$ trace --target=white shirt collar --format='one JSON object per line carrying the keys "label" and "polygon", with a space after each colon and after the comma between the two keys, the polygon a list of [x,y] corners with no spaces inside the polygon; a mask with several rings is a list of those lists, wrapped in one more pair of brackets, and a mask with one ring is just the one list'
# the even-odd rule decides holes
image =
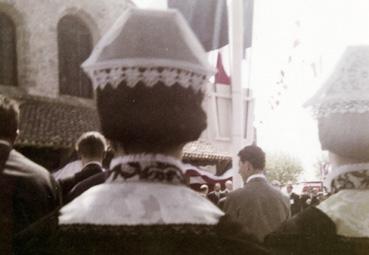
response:
{"label": "white shirt collar", "polygon": [[101,168],[102,166],[101,162],[97,161],[91,161],[87,162],[84,166],[85,168],[87,165],[94,164],[99,165]]}
{"label": "white shirt collar", "polygon": [[10,147],[11,147],[11,145],[8,141],[0,139],[0,144],[6,145]]}
{"label": "white shirt collar", "polygon": [[246,181],[247,184],[249,182],[253,179],[259,178],[266,179],[265,175],[261,173],[257,173],[259,174],[254,174],[248,177]]}

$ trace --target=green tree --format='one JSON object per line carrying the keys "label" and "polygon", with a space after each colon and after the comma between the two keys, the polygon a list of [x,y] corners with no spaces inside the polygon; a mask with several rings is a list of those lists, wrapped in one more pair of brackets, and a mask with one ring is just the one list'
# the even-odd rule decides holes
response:
{"label": "green tree", "polygon": [[296,158],[289,154],[285,153],[273,153],[267,154],[266,161],[266,176],[270,181],[274,180],[278,180],[281,184],[285,185],[289,181],[296,182],[298,178],[303,171],[302,163]]}

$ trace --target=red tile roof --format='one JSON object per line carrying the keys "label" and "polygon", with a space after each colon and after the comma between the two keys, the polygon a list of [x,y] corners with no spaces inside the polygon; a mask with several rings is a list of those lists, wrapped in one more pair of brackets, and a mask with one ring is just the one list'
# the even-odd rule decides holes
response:
{"label": "red tile roof", "polygon": [[[20,103],[20,134],[16,141],[16,146],[51,147],[55,149],[66,148],[72,148],[76,140],[83,132],[95,130],[99,130],[99,121],[96,107],[72,101],[37,97],[27,95],[15,99]],[[184,159],[190,160],[221,161],[229,161],[233,158],[228,154],[218,152],[210,143],[203,141],[196,141],[187,144],[184,149]]]}
{"label": "red tile roof", "polygon": [[49,147],[58,148],[69,148],[74,145],[77,138],[84,132],[94,130],[99,130],[99,122],[96,108],[87,106],[83,104],[73,103],[73,104],[56,99],[52,99],[28,96],[20,97],[15,99],[20,102],[20,134],[16,141],[16,145],[21,146]]}

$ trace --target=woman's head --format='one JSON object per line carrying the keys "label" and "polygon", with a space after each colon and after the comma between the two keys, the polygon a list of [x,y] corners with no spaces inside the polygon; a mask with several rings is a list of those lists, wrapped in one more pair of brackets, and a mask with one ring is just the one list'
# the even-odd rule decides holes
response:
{"label": "woman's head", "polygon": [[169,87],[160,82],[149,88],[142,82],[133,87],[128,87],[124,80],[116,89],[108,85],[103,89],[97,89],[97,104],[101,122],[102,132],[109,139],[119,144],[127,153],[147,152],[158,153],[168,151],[191,141],[197,140],[202,132],[206,127],[206,114],[202,108],[203,92],[194,90],[190,88],[185,88],[177,84]]}
{"label": "woman's head", "polygon": [[350,113],[342,114],[338,113],[332,114],[324,118],[320,118],[318,121],[320,142],[323,150],[327,150],[341,157],[357,161],[358,162],[365,162],[369,161],[369,112],[364,113]]}

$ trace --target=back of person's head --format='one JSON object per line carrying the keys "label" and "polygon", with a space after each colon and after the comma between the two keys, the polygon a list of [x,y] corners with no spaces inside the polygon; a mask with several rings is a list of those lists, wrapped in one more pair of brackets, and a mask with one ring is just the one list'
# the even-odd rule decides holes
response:
{"label": "back of person's head", "polygon": [[98,132],[94,131],[90,131],[92,132],[87,132],[82,134],[78,139],[76,143],[76,150],[78,154],[81,158],[92,159],[102,159],[104,156],[105,152],[107,148],[107,144],[106,140],[103,135]]}
{"label": "back of person's head", "polygon": [[6,97],[2,95],[0,95],[0,139],[4,139],[13,142],[16,138],[18,130],[19,120],[19,107],[17,103],[13,100]]}
{"label": "back of person's head", "polygon": [[218,191],[217,192],[221,190],[221,184],[219,183],[215,183],[214,187],[214,191]]}
{"label": "back of person's head", "polygon": [[252,165],[255,170],[263,170],[265,167],[265,154],[263,150],[259,147],[255,145],[245,146],[242,150],[239,151],[238,155],[239,157],[241,162],[248,162]]}
{"label": "back of person's head", "polygon": [[200,186],[200,191],[204,193],[208,193],[209,188],[208,187],[206,184],[204,184]]}
{"label": "back of person's head", "polygon": [[366,113],[334,114],[318,120],[319,133],[319,137],[321,144],[323,150],[327,150],[343,157],[365,162],[369,161],[369,114],[367,111]]}
{"label": "back of person's head", "polygon": [[119,144],[127,154],[146,153],[163,153],[175,150],[187,143],[198,139],[201,133],[206,127],[206,114],[202,106],[205,88],[212,70],[206,59],[206,54],[198,40],[180,13],[174,10],[146,10],[133,8],[127,11],[118,19],[116,24],[103,37],[90,56],[82,66],[91,78],[97,92],[97,106],[103,134],[111,141]]}
{"label": "back of person's head", "polygon": [[225,183],[225,188],[231,191],[233,190],[233,182],[231,180],[227,180]]}
{"label": "back of person's head", "polygon": [[288,192],[292,192],[293,188],[293,186],[292,182],[289,181],[286,186],[286,188]]}
{"label": "back of person's head", "polygon": [[126,82],[122,82],[116,89],[108,85],[103,89],[98,89],[97,94],[97,102],[98,110],[101,122],[102,131],[107,138],[113,141],[119,142],[126,152],[133,153],[140,151],[153,152],[170,149],[178,145],[197,140],[206,126],[206,114],[201,105],[204,95],[200,92],[196,92],[191,88],[184,88],[178,85],[174,85],[170,88],[161,82],[156,83],[153,87],[148,88],[141,82],[134,87],[129,87]]}

